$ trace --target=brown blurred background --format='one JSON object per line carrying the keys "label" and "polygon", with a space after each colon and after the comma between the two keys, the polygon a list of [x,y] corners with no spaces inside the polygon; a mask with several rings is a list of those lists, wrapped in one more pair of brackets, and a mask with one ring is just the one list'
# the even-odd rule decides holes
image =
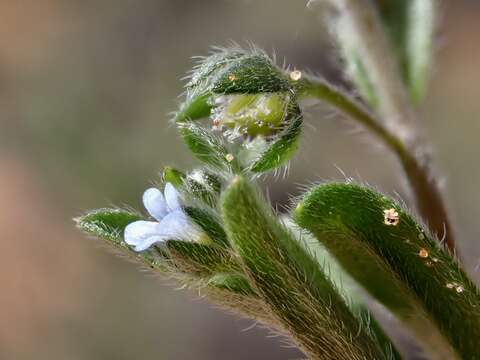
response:
{"label": "brown blurred background", "polygon": [[[131,204],[140,209],[140,196],[164,164],[189,170],[195,163],[170,125],[168,113],[175,110],[182,85],[180,79],[192,65],[190,56],[206,53],[210,45],[250,40],[300,68],[312,69],[338,80],[338,61],[315,11],[307,9],[303,0],[42,0],[1,0],[0,13],[0,359],[236,359],[292,359],[301,356],[260,329],[247,329],[252,323],[227,315],[189,294],[139,271],[134,265],[111,255],[94,241],[88,240],[76,231],[71,218],[88,209],[111,205]],[[480,2],[444,0],[442,4],[443,24],[439,36],[438,57],[428,101],[422,110],[424,127],[436,152],[437,167],[446,180],[445,191],[469,270],[478,281],[474,268],[479,259],[480,177],[479,157],[480,103],[476,84],[480,84]],[[386,192],[405,194],[395,159],[376,146],[370,138],[352,134],[350,125],[318,106],[307,113],[308,127],[300,154],[293,163],[289,179],[270,179],[269,192],[274,202],[285,203],[290,195],[299,194],[299,185],[322,179],[344,179],[337,166],[350,176],[377,185]]]}

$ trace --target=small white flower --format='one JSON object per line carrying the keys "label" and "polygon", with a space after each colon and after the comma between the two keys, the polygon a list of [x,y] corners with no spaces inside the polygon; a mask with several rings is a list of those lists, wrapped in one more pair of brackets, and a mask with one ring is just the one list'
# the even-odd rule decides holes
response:
{"label": "small white flower", "polygon": [[166,183],[164,191],[164,195],[158,188],[150,188],[145,191],[143,195],[143,203],[148,212],[156,221],[136,221],[130,224],[125,228],[124,235],[125,242],[134,247],[135,251],[141,251],[145,250],[155,243],[173,239],[181,239],[190,240],[199,234],[198,229],[188,218],[181,207],[180,199],[180,195],[171,183]]}

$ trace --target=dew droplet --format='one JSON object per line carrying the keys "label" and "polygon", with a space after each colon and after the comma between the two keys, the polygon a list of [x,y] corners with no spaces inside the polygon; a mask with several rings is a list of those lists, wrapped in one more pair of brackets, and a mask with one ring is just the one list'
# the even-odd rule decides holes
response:
{"label": "dew droplet", "polygon": [[432,261],[436,263],[440,260],[437,258],[433,257],[432,260]]}
{"label": "dew droplet", "polygon": [[463,286],[459,285],[455,287],[455,289],[457,293],[463,293],[465,289],[464,288]]}
{"label": "dew droplet", "polygon": [[302,72],[298,70],[294,70],[290,72],[290,79],[294,81],[296,81],[300,80],[302,76]]}
{"label": "dew droplet", "polygon": [[389,209],[384,210],[384,222],[385,224],[391,226],[397,226],[400,220],[398,212],[393,208],[391,208]]}
{"label": "dew droplet", "polygon": [[427,267],[432,267],[433,265],[434,264],[430,261],[426,261],[425,264]]}
{"label": "dew droplet", "polygon": [[418,255],[422,258],[428,258],[429,254],[427,250],[428,249],[423,248],[422,247],[419,251]]}
{"label": "dew droplet", "polygon": [[234,156],[232,154],[228,153],[225,157],[228,162],[232,162],[234,160]]}
{"label": "dew droplet", "polygon": [[424,240],[425,238],[425,236],[422,232],[418,234],[418,239],[420,240]]}

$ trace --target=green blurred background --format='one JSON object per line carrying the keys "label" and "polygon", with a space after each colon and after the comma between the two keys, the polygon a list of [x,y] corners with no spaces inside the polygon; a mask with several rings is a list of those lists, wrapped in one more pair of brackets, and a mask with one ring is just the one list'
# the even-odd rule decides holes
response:
{"label": "green blurred background", "polygon": [[[195,163],[169,123],[170,113],[176,109],[183,84],[180,80],[192,65],[190,56],[206,54],[211,44],[224,45],[231,41],[252,41],[297,67],[311,69],[337,81],[342,81],[334,46],[320,23],[318,11],[306,8],[306,1],[298,0],[20,0],[1,0],[0,5],[0,236],[0,359],[289,359],[301,357],[298,352],[249,322],[224,313],[186,291],[175,291],[175,285],[139,271],[134,265],[110,254],[107,250],[77,232],[71,219],[88,209],[111,205],[129,204],[141,209],[140,196],[149,184],[158,179],[158,171],[166,164],[189,170]],[[445,192],[470,274],[478,281],[475,267],[479,260],[480,169],[478,165],[480,92],[475,86],[480,83],[480,3],[475,0],[443,0],[442,5],[442,28],[438,35],[438,54],[427,104],[422,109],[422,125],[435,150],[437,169],[445,178]],[[342,173],[370,183],[391,194],[405,194],[397,162],[368,136],[356,134],[356,129],[321,105],[307,112],[307,125],[300,153],[291,166],[289,178],[268,178],[268,191],[274,203],[287,204],[289,196],[299,194],[300,186],[317,180],[344,179]]]}

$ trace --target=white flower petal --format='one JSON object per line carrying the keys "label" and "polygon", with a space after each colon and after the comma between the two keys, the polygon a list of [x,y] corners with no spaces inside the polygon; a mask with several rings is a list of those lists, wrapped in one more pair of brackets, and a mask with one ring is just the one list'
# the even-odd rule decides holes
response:
{"label": "white flower petal", "polygon": [[143,203],[149,214],[157,220],[160,221],[168,212],[167,204],[165,200],[163,195],[159,189],[153,188],[149,188],[144,192],[143,197]]}
{"label": "white flower petal", "polygon": [[197,235],[198,231],[197,227],[194,226],[183,211],[178,210],[170,213],[160,222],[160,231],[159,236],[166,237],[170,239],[181,239],[192,240]]}
{"label": "white flower petal", "polygon": [[169,211],[173,211],[178,210],[181,208],[180,197],[179,193],[171,183],[166,183],[164,191],[164,193],[166,201]]}
{"label": "white flower petal", "polygon": [[124,235],[124,239],[127,244],[136,246],[144,242],[150,237],[158,236],[160,229],[158,222],[146,221],[136,221],[131,223],[125,228]]}
{"label": "white flower petal", "polygon": [[143,251],[147,249],[155,243],[165,241],[163,240],[167,240],[167,238],[162,236],[152,236],[150,237],[149,237],[142,242],[136,245],[135,247],[135,251],[139,252]]}

